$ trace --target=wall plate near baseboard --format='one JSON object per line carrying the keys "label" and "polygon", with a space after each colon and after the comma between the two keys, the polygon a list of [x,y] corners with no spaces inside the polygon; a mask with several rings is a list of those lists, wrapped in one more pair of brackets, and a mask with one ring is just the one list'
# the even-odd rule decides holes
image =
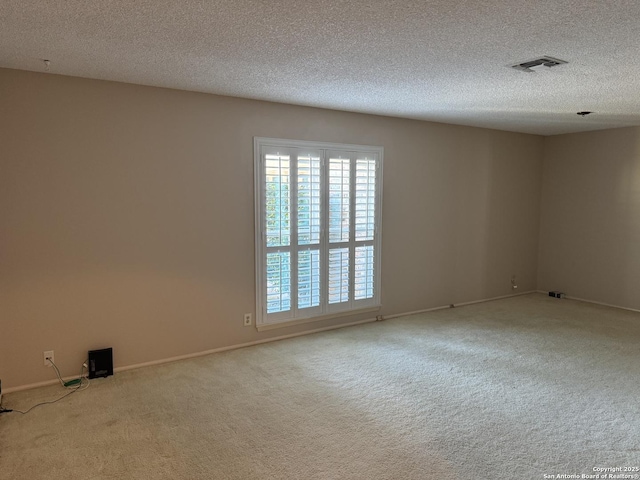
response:
{"label": "wall plate near baseboard", "polygon": [[555,291],[549,291],[548,294],[551,297],[562,299],[565,298],[565,294],[563,292]]}

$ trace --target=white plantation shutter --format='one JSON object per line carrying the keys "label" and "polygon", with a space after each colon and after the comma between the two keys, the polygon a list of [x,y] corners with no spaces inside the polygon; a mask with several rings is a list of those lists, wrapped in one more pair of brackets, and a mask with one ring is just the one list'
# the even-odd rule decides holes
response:
{"label": "white plantation shutter", "polygon": [[[291,310],[291,293],[292,289],[291,264],[291,154],[283,150],[264,155],[264,190],[265,194],[264,215],[264,236],[266,259],[265,277],[266,281],[266,315],[273,315]],[[284,314],[279,317],[285,319],[289,316]]]}
{"label": "white plantation shutter", "polygon": [[376,228],[376,179],[377,171],[375,159],[365,157],[363,158],[358,157],[355,162],[355,256],[354,267],[355,271],[354,288],[354,300],[372,299],[374,295],[375,232]]}
{"label": "white plantation shutter", "polygon": [[380,302],[380,228],[382,148],[347,145],[336,145],[273,139],[255,138],[256,217],[257,327],[291,321],[314,318],[379,306]]}
{"label": "white plantation shutter", "polygon": [[329,312],[350,309],[350,264],[352,256],[349,247],[351,224],[351,200],[352,196],[351,187],[351,160],[349,152],[328,152],[328,175],[329,191],[328,198],[329,206],[328,210],[329,224],[328,298]]}
{"label": "white plantation shutter", "polygon": [[295,316],[308,316],[321,313],[320,302],[321,287],[320,282],[321,274],[320,270],[321,264],[320,244],[321,240],[321,152],[299,150],[296,154],[296,161],[297,183],[295,191],[295,200],[297,219],[296,249],[297,267],[297,275],[295,284],[297,289],[297,307],[293,309]]}

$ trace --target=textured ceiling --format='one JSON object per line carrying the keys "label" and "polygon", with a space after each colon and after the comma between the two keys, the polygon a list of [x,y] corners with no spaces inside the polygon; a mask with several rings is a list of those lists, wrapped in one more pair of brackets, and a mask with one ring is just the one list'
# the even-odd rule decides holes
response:
{"label": "textured ceiling", "polygon": [[[585,0],[434,0],[412,1],[388,0],[317,0],[313,1],[241,0],[198,1],[192,0],[101,0],[0,0],[0,67],[44,71],[43,59],[51,60],[50,73],[143,84],[226,95],[547,135],[640,124],[640,0],[589,1]],[[521,72],[506,67],[544,54],[566,60],[569,64],[530,73]],[[579,117],[576,112],[586,110],[595,112],[587,117]]]}

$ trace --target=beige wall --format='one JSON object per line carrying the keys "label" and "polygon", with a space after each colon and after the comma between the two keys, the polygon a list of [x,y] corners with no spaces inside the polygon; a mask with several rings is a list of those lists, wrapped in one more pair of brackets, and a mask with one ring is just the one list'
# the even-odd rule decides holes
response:
{"label": "beige wall", "polygon": [[511,294],[510,277],[516,273],[520,291],[536,289],[539,209],[543,137],[292,106],[140,86],[0,69],[0,377],[5,388],[53,379],[53,370],[43,366],[42,351],[52,349],[64,374],[74,374],[89,349],[113,346],[116,367],[130,365],[317,328],[368,317],[351,317],[259,333],[242,325],[242,313],[255,311],[252,137],[262,136],[346,143],[381,145],[385,148],[382,313],[386,315]]}
{"label": "beige wall", "polygon": [[640,128],[635,127],[549,137],[545,139],[545,148],[541,216],[539,277],[539,288],[545,290],[560,290],[570,296],[630,308],[640,309],[640,297],[638,287],[640,283]]}

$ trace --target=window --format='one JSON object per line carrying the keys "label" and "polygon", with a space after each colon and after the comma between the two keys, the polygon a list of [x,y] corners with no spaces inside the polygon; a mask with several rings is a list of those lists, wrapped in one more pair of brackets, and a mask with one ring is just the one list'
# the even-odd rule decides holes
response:
{"label": "window", "polygon": [[257,328],[266,328],[286,322],[295,322],[376,308],[380,306],[380,227],[383,148],[379,147],[328,144],[264,138],[254,138],[256,204]]}

